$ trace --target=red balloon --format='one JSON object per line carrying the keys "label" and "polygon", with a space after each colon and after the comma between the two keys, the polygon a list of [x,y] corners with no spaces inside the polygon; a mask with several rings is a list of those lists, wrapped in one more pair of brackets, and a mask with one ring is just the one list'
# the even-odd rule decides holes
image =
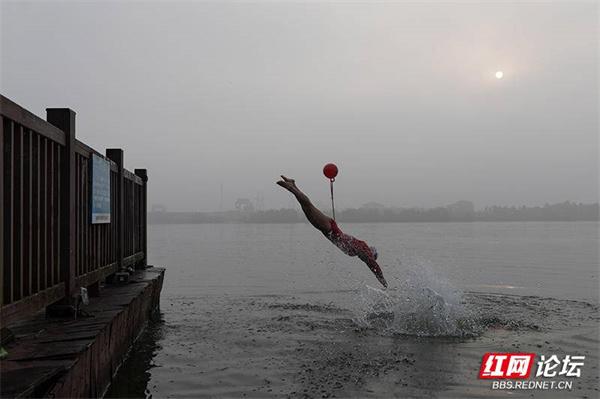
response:
{"label": "red balloon", "polygon": [[324,166],[323,171],[324,175],[328,178],[330,179],[334,179],[337,175],[338,173],[338,169],[336,165],[332,163],[329,163]]}

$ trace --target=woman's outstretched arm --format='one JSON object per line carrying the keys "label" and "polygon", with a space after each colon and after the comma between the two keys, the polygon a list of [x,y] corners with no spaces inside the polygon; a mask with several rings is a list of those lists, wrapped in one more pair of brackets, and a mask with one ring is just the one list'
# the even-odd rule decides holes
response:
{"label": "woman's outstretched arm", "polygon": [[363,252],[359,252],[358,256],[368,267],[373,273],[382,285],[387,288],[388,286],[387,282],[384,277],[381,269],[376,260],[371,256]]}

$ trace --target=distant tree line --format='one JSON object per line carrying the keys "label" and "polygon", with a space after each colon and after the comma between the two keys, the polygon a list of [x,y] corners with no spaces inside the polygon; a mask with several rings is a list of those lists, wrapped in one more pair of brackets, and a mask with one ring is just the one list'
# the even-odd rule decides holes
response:
{"label": "distant tree line", "polygon": [[426,209],[420,208],[399,208],[365,209],[361,208],[344,210],[338,214],[341,221],[356,222],[460,222],[483,221],[599,221],[599,204],[587,204],[568,202],[531,207],[521,206],[490,206],[478,211],[471,207],[465,206],[467,201],[462,201],[460,205],[454,204],[444,207],[438,207]]}
{"label": "distant tree line", "polygon": [[477,220],[488,221],[517,221],[521,220],[530,221],[599,221],[599,203],[589,204],[576,203],[567,201],[562,203],[554,204],[547,204],[543,206],[529,207],[522,206],[520,207],[503,207],[495,206],[487,207],[476,214]]}
{"label": "distant tree line", "polygon": [[245,210],[236,210],[220,212],[148,212],[148,222],[158,224],[185,224],[208,223],[294,223],[302,221],[301,216],[295,209],[281,209],[277,210],[267,210],[263,211]]}
{"label": "distant tree line", "polygon": [[[473,204],[469,201],[459,201],[444,207],[427,208],[401,208],[378,206],[365,206],[358,208],[349,208],[337,212],[336,218],[342,222],[462,222],[485,221],[599,221],[599,203],[588,204],[578,203],[568,201],[561,203],[530,207],[524,206],[491,206],[476,211]],[[169,224],[202,223],[289,223],[304,222],[305,218],[301,211],[293,209],[279,209],[262,211],[246,210],[239,210],[220,212],[179,212],[153,211],[148,214],[150,223]]]}

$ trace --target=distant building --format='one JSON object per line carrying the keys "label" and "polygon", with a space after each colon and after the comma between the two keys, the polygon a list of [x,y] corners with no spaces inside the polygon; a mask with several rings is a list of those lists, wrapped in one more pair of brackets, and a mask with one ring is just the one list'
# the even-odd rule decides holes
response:
{"label": "distant building", "polygon": [[167,212],[167,208],[165,205],[161,204],[152,204],[151,208],[151,212]]}
{"label": "distant building", "polygon": [[235,209],[238,210],[250,212],[254,211],[254,206],[252,202],[248,199],[246,198],[238,198],[235,203]]}

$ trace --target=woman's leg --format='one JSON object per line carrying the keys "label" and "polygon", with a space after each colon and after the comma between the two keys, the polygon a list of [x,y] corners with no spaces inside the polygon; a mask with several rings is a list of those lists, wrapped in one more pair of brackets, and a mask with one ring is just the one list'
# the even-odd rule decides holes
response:
{"label": "woman's leg", "polygon": [[326,234],[331,231],[331,221],[332,219],[325,215],[311,203],[310,199],[296,186],[295,181],[284,176],[280,176],[284,179],[279,181],[276,183],[291,192],[296,198],[301,206],[304,213],[310,223],[316,228]]}

